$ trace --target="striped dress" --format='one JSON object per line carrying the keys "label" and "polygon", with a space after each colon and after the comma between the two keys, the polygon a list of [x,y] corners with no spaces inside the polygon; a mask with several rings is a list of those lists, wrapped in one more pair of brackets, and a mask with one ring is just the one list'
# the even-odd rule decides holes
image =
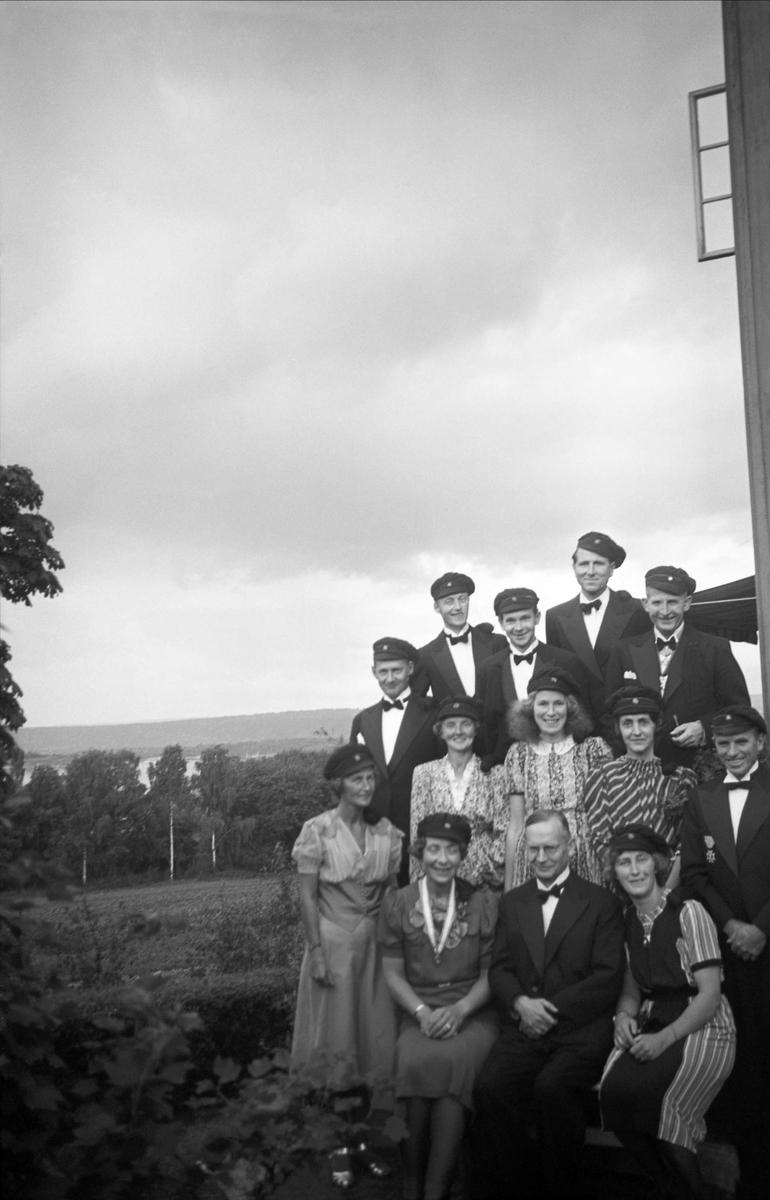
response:
{"label": "striped dress", "polygon": [[697,777],[690,768],[678,767],[669,775],[662,774],[660,759],[642,760],[626,755],[615,760],[603,763],[588,777],[584,799],[587,822],[594,851],[601,856],[615,829],[629,823],[642,823],[652,828],[667,841],[672,851],[677,849],[684,806],[690,789],[697,783]]}
{"label": "striped dress", "polygon": [[[735,1027],[729,1003],[722,994],[716,1013],[703,1027],[673,1045],[652,1061],[639,1062],[626,1050],[612,1050],[599,1085],[603,1129],[641,1132],[694,1151],[706,1136],[705,1113],[732,1070],[735,1056]],[[662,903],[646,931],[633,905],[626,914],[626,947],[631,973],[642,991],[643,1001],[637,1020],[641,1031],[653,1033],[673,1022],[685,1010],[697,992],[693,973],[699,968],[721,965],[716,928],[701,903],[686,900],[679,908]]]}

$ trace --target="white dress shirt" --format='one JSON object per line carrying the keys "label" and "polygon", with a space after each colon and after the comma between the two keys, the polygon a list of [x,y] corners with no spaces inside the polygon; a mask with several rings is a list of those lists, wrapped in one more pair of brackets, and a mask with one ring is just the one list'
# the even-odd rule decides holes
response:
{"label": "white dress shirt", "polygon": [[581,591],[579,599],[580,603],[594,603],[598,600],[600,606],[587,613],[582,613],[587,634],[592,648],[594,648],[597,640],[603,618],[610,596],[610,590],[606,588],[599,596],[588,597]]}
{"label": "white dress shirt", "polygon": [[458,643],[453,646],[449,638],[463,635],[469,627],[467,623],[465,627],[459,632],[444,627],[444,632],[447,639],[447,644],[464,688],[467,695],[473,696],[476,689],[476,673],[472,642],[472,633],[469,637],[467,643]]}
{"label": "white dress shirt", "polygon": [[510,666],[516,693],[518,699],[526,699],[528,693],[527,688],[534,671],[535,665],[534,656],[532,663],[522,662],[518,665],[514,663],[513,655],[536,653],[539,643],[536,637],[524,652],[510,645]]}
{"label": "white dress shirt", "polygon": [[[405,708],[411,694],[410,689],[408,688],[396,698],[404,705],[403,709],[393,708],[382,712],[382,739],[385,760],[387,764],[392,757],[399,731],[404,715]],[[384,697],[385,702],[392,703],[388,697]]]}
{"label": "white dress shirt", "polygon": [[[657,651],[660,665],[660,686],[661,696],[665,692],[668,670],[675,651],[668,646]],[[684,628],[684,622],[681,622],[673,634],[668,636],[674,638],[677,648]],[[655,627],[653,631],[653,635],[655,639],[664,638],[664,635]]]}
{"label": "white dress shirt", "polygon": [[[736,845],[737,845],[739,827],[742,814],[749,792],[748,786],[742,788],[731,790],[728,795],[733,832]],[[756,761],[752,768],[740,779],[728,771],[725,776],[724,783],[733,783],[748,779],[757,769],[759,765]]]}
{"label": "white dress shirt", "polygon": [[[558,902],[558,898],[551,896],[542,904],[544,927],[544,932],[547,933]],[[551,887],[564,884],[568,877],[570,870],[569,866],[551,884],[547,886],[541,883],[539,879],[536,880],[538,891],[547,891]]]}

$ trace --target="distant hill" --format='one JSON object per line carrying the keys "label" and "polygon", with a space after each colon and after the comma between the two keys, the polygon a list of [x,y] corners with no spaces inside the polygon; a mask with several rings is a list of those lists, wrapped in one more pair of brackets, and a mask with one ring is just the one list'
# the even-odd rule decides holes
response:
{"label": "distant hill", "polygon": [[355,709],[327,709],[139,723],[120,725],[94,725],[21,728],[16,738],[26,757],[70,756],[90,749],[111,750],[129,749],[143,758],[158,756],[167,745],[180,744],[186,753],[196,753],[208,746],[223,744],[242,756],[258,753],[270,753],[289,748],[322,749],[348,736]]}

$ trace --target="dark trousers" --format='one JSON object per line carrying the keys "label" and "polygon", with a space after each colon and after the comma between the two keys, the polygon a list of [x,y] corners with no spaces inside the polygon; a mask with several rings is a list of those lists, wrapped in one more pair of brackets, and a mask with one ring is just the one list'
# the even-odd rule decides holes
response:
{"label": "dark trousers", "polygon": [[[612,1044],[611,1022],[592,1023],[590,1037],[528,1039],[515,1027],[506,1027],[478,1075],[474,1092],[475,1114],[471,1131],[474,1200],[549,1195],[559,1197],[580,1195],[580,1166],[591,1088],[597,1083]],[[527,1132],[534,1123],[538,1141],[533,1145]]]}
{"label": "dark trousers", "polygon": [[742,961],[726,945],[723,950],[725,977],[724,989],[735,1015],[737,1035],[735,1067],[724,1091],[734,1118],[734,1136],[739,1155],[741,1178],[738,1195],[744,1200],[759,1200],[767,1196],[770,1173],[770,948],[766,947],[756,961]]}

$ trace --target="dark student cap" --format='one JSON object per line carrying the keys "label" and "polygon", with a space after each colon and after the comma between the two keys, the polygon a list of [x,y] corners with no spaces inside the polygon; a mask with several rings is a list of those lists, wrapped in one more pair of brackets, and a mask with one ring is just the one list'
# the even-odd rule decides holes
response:
{"label": "dark student cap", "polygon": [[539,598],[533,590],[525,587],[504,589],[496,595],[494,601],[494,613],[499,617],[505,613],[526,610],[538,610]]}
{"label": "dark student cap", "polygon": [[658,853],[670,858],[672,852],[665,839],[650,827],[642,824],[629,824],[615,830],[610,840],[609,845],[610,852],[640,851],[651,855]]}
{"label": "dark student cap", "polygon": [[430,589],[433,599],[437,600],[446,596],[461,593],[472,595],[475,591],[474,581],[467,575],[457,572],[448,572],[435,580]]}
{"label": "dark student cap", "polygon": [[609,715],[614,718],[624,715],[646,713],[656,718],[660,715],[663,709],[661,698],[653,689],[641,684],[631,684],[619,688],[609,696],[606,705]]}
{"label": "dark student cap", "polygon": [[393,637],[385,637],[373,642],[373,657],[375,661],[384,661],[403,660],[416,663],[419,657],[419,652],[409,643],[405,640]]}
{"label": "dark student cap", "polygon": [[696,589],[696,581],[683,569],[668,565],[662,565],[646,571],[645,580],[646,585],[669,594],[678,596],[685,595],[692,595]]}
{"label": "dark student cap", "polygon": [[452,717],[465,717],[477,722],[481,721],[483,712],[481,704],[475,698],[465,695],[457,695],[446,698],[439,706],[436,713],[436,723]]}
{"label": "dark student cap", "polygon": [[471,827],[466,818],[457,813],[443,812],[436,812],[428,815],[421,820],[417,827],[417,838],[441,838],[455,843],[462,846],[467,847],[472,837]]}
{"label": "dark student cap", "polygon": [[576,548],[582,548],[595,553],[607,559],[618,569],[626,558],[626,551],[607,535],[598,531],[589,531],[578,539]]}
{"label": "dark student cap", "polygon": [[578,697],[581,691],[577,682],[569,672],[555,664],[545,664],[540,671],[532,676],[529,682],[527,690],[529,695],[545,690],[558,691],[566,696],[571,695]]}
{"label": "dark student cap", "polygon": [[368,767],[374,767],[374,760],[366,747],[361,743],[354,742],[337,747],[325,763],[323,771],[324,776],[327,780],[344,778],[346,776]]}
{"label": "dark student cap", "polygon": [[753,707],[746,705],[735,705],[726,707],[713,717],[712,724],[712,734],[725,735],[736,733],[742,733],[754,729],[763,734],[767,734],[767,725],[762,715]]}

